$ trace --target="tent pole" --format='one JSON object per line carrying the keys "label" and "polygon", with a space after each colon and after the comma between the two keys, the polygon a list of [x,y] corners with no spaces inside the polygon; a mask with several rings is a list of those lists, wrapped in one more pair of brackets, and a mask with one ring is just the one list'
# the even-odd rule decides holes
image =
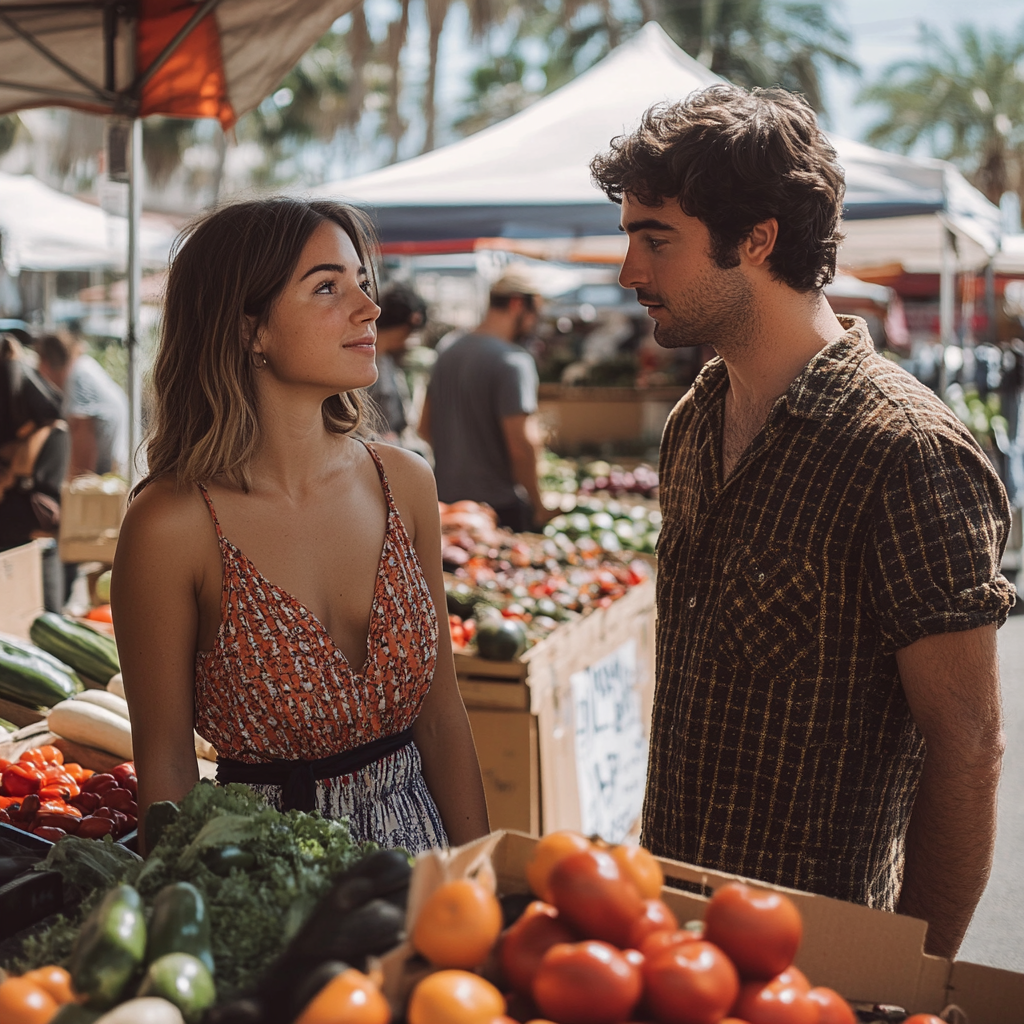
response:
{"label": "tent pole", "polygon": [[142,441],[141,422],[141,378],[138,345],[138,334],[140,307],[141,269],[139,238],[143,178],[142,171],[142,119],[135,116],[132,120],[128,208],[128,256],[127,361],[127,377],[129,413],[129,484],[137,483],[136,450]]}
{"label": "tent pole", "polygon": [[947,375],[945,363],[945,349],[954,344],[955,310],[955,264],[956,256],[954,247],[955,241],[953,233],[943,225],[941,229],[940,300],[940,339],[942,350],[942,357],[939,369],[939,382],[938,390],[940,397],[944,397],[947,384]]}
{"label": "tent pole", "polygon": [[991,259],[984,269],[986,323],[986,334],[985,341],[993,345],[998,344],[997,313],[995,282],[995,272],[994,263]]}

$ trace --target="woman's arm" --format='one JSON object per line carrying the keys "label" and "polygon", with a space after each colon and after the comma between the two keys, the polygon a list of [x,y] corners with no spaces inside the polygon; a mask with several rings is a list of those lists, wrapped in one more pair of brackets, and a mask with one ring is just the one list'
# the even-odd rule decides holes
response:
{"label": "woman's arm", "polygon": [[138,779],[140,847],[145,848],[143,825],[148,805],[161,800],[179,801],[199,779],[193,736],[194,663],[198,630],[197,541],[197,519],[188,497],[175,492],[171,484],[158,480],[146,488],[130,506],[120,531],[111,578],[111,605],[124,684],[131,717],[134,757]]}
{"label": "woman's arm", "polygon": [[469,721],[458,687],[447,618],[441,558],[440,525],[435,482],[431,470],[420,457],[405,451],[377,446],[385,462],[392,489],[425,574],[438,615],[439,636],[437,665],[430,689],[414,727],[414,738],[422,756],[424,777],[438,807],[450,842],[454,846],[463,844],[490,832],[481,774]]}

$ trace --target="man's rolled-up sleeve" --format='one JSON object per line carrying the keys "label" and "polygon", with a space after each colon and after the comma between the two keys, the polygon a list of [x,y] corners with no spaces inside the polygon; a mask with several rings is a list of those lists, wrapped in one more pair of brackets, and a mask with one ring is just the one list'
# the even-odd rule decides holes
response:
{"label": "man's rolled-up sleeve", "polygon": [[988,460],[971,440],[951,431],[915,432],[905,437],[887,475],[874,510],[873,535],[866,550],[866,570],[874,622],[893,653],[926,636],[1002,624],[1014,602],[1014,588],[1000,573],[1000,563],[1011,518],[1004,488]]}

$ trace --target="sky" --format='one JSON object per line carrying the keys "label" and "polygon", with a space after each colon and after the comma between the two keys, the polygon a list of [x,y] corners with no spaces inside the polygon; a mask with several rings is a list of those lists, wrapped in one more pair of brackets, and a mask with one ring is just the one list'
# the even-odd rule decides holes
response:
{"label": "sky", "polygon": [[852,56],[863,68],[862,79],[829,71],[826,76],[826,87],[832,131],[839,135],[860,139],[878,117],[879,110],[855,104],[855,98],[863,83],[876,80],[883,69],[893,62],[920,56],[920,28],[924,23],[951,40],[955,26],[965,23],[1010,34],[1024,21],[1024,0],[843,0],[839,5],[841,19],[853,37]]}

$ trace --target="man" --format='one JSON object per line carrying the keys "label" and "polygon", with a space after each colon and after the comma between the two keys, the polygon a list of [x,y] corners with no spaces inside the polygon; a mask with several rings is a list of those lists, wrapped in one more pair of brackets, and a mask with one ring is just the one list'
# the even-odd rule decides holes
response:
{"label": "man", "polygon": [[43,335],[36,342],[41,375],[64,395],[64,418],[70,427],[71,453],[68,475],[72,478],[88,472],[100,474],[111,472],[127,477],[129,469],[128,436],[128,408],[125,394],[92,357],[84,353],[82,340],[75,333],[63,332]]}
{"label": "man", "polygon": [[664,523],[659,546],[657,680],[643,837],[654,853],[927,919],[929,952],[955,954],[987,879],[994,839],[996,791],[1003,747],[995,635],[1014,599],[998,570],[1009,514],[1001,484],[968,432],[928,389],[875,352],[862,319],[835,318],[821,290],[835,272],[845,180],[835,154],[804,100],[784,92],[714,86],[681,103],[649,109],[639,128],[591,163],[595,180],[620,207],[629,244],[619,281],[648,309],[659,345],[670,348],[711,343],[718,353],[671,415],[663,437],[660,478]]}
{"label": "man", "polygon": [[368,390],[381,412],[387,424],[385,439],[394,442],[399,441],[407,425],[405,406],[408,391],[396,362],[405,351],[411,335],[422,328],[426,322],[426,303],[409,285],[399,282],[387,285],[376,299],[382,311],[376,322],[377,339],[376,343],[378,379]]}
{"label": "man", "polygon": [[433,446],[439,500],[446,502],[472,500],[489,504],[497,513],[499,524],[518,532],[534,529],[555,515],[543,507],[537,473],[537,432],[534,416],[537,407],[538,373],[532,356],[520,344],[534,331],[538,320],[539,289],[529,271],[513,267],[492,285],[487,313],[476,330],[460,338],[440,355],[434,367],[419,426],[420,435]]}

